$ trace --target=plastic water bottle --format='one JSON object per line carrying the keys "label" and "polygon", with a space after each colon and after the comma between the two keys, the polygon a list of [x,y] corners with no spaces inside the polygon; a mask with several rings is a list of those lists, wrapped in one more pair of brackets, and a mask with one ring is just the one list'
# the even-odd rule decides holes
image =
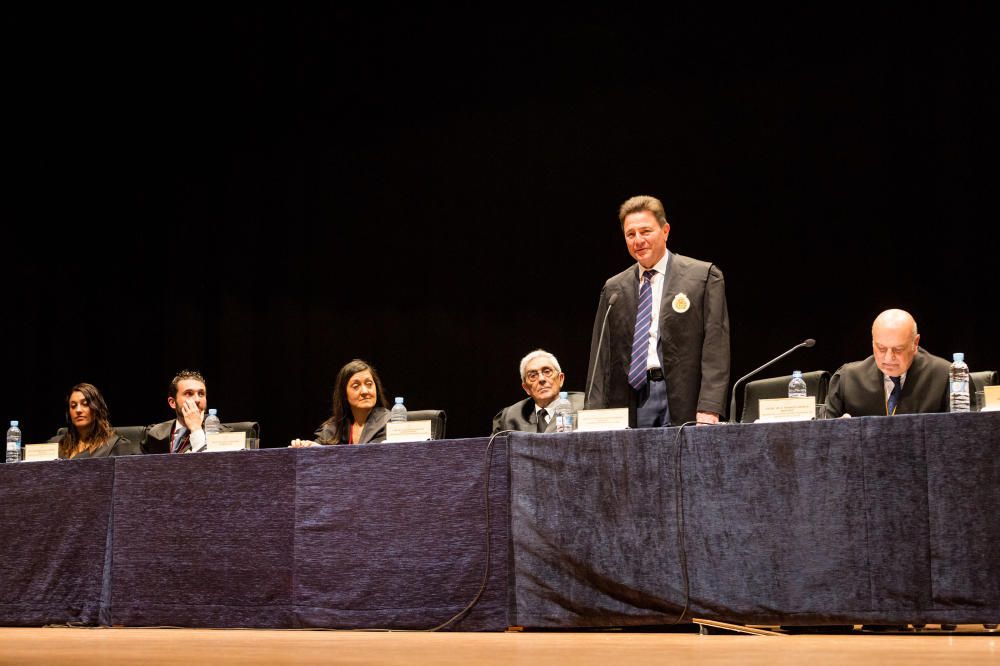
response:
{"label": "plastic water bottle", "polygon": [[21,462],[22,434],[19,425],[19,421],[12,420],[6,434],[6,452],[5,463]]}
{"label": "plastic water bottle", "polygon": [[957,352],[953,354],[953,362],[950,367],[949,373],[950,391],[950,412],[970,412],[970,399],[969,384],[970,378],[969,369],[964,360],[964,353]]}
{"label": "plastic water bottle", "polygon": [[404,397],[395,397],[395,403],[390,412],[390,422],[403,422],[407,421],[407,410],[404,404]]}
{"label": "plastic water bottle", "polygon": [[553,412],[556,423],[556,432],[571,432],[575,430],[576,424],[576,414],[571,403],[568,398],[568,392],[562,391],[553,406]]}
{"label": "plastic water bottle", "polygon": [[798,370],[794,370],[788,388],[788,397],[791,398],[807,397],[807,387],[806,383],[802,377],[802,372]]}
{"label": "plastic water bottle", "polygon": [[221,423],[219,418],[217,415],[217,409],[212,408],[208,410],[208,415],[205,419],[204,424],[204,428],[206,435],[219,433],[221,429]]}

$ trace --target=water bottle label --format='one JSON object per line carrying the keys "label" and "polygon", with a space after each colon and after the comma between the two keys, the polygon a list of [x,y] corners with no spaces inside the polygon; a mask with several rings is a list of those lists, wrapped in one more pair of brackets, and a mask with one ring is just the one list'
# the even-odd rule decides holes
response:
{"label": "water bottle label", "polygon": [[556,419],[556,432],[572,432],[574,429],[574,414],[570,413],[566,413],[564,414],[557,414]]}
{"label": "water bottle label", "polygon": [[968,384],[964,381],[953,381],[951,384],[951,393],[968,393]]}

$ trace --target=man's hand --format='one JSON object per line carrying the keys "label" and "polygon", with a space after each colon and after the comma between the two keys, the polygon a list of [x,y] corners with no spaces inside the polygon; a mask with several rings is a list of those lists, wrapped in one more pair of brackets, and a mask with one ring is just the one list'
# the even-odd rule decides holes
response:
{"label": "man's hand", "polygon": [[696,419],[697,425],[711,425],[719,423],[719,415],[711,412],[702,412],[700,411],[696,413]]}
{"label": "man's hand", "polygon": [[192,399],[187,399],[182,403],[181,412],[184,424],[190,432],[195,432],[202,429],[202,425],[204,414],[198,407],[196,402]]}

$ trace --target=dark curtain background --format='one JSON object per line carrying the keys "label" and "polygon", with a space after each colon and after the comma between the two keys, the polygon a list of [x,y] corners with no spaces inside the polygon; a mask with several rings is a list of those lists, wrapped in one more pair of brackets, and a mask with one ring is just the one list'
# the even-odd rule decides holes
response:
{"label": "dark curtain background", "polygon": [[74,382],[91,381],[105,392],[115,424],[132,425],[167,420],[166,385],[178,368],[201,368],[223,421],[259,420],[265,447],[308,434],[327,416],[335,370],[356,355],[377,365],[390,395],[403,395],[411,408],[446,408],[452,437],[485,435],[496,410],[522,397],[516,362],[529,350],[544,346],[561,359],[569,389],[583,390],[594,310],[603,280],[630,264],[616,216],[621,200],[642,192],[662,197],[672,224],[670,249],[720,264],[728,281],[734,379],[809,336],[819,343],[764,374],[827,368],[870,354],[870,320],[885,307],[902,306],[918,317],[924,346],[943,357],[964,350],[972,370],[1000,367],[996,344],[997,25],[987,11],[961,4],[887,11],[824,6],[815,9],[585,10],[503,5],[434,8],[358,3],[325,10],[146,7],[8,10],[5,38],[8,184],[4,240],[1,419],[20,418],[27,442],[48,438],[63,422],[63,398]]}

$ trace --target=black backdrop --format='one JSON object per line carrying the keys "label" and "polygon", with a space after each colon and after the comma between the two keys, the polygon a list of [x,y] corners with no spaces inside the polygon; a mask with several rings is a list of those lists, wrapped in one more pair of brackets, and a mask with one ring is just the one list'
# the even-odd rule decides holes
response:
{"label": "black backdrop", "polygon": [[209,400],[225,421],[260,420],[265,447],[307,434],[327,415],[335,371],[355,355],[377,365],[390,395],[404,395],[410,408],[445,408],[452,437],[486,434],[495,410],[520,398],[517,361],[539,345],[560,357],[570,389],[583,390],[596,298],[605,279],[630,264],[615,214],[621,201],[636,193],[662,197],[672,224],[670,249],[720,264],[728,280],[734,379],[808,336],[818,345],[773,368],[773,374],[838,366],[869,354],[869,322],[884,307],[905,307],[919,319],[924,346],[943,357],[963,350],[972,369],[998,368],[996,283],[997,25],[985,11],[956,7],[889,12],[819,9],[669,10],[650,15],[621,9],[557,11],[512,5],[434,9],[360,3],[331,10],[251,9],[13,10],[7,18],[8,204],[5,226],[2,419],[21,418],[27,441],[42,440],[62,424],[63,399],[72,383],[89,380],[103,390],[118,425],[166,420],[165,385],[177,369],[195,366],[208,376]]}

